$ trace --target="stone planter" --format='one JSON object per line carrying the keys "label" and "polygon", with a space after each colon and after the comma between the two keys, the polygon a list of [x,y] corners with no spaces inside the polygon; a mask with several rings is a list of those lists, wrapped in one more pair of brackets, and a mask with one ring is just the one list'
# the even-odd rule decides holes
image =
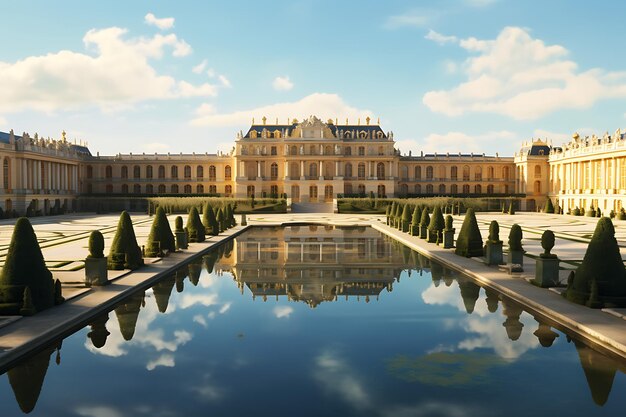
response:
{"label": "stone planter", "polygon": [[86,286],[100,286],[105,285],[109,283],[108,278],[107,262],[107,258],[104,257],[100,258],[85,258],[85,282]]}
{"label": "stone planter", "polygon": [[503,260],[502,241],[495,242],[487,241],[486,246],[485,256],[485,260],[487,265],[499,265],[504,263]]}
{"label": "stone planter", "polygon": [[507,257],[507,263],[512,265],[516,265],[515,267],[511,267],[511,272],[523,272],[523,257],[524,251],[520,250],[509,250]]}
{"label": "stone planter", "polygon": [[419,225],[415,225],[411,224],[409,228],[409,231],[410,235],[415,236],[419,236],[420,230]]}
{"label": "stone planter", "polygon": [[446,249],[453,248],[454,246],[454,238],[455,230],[454,228],[452,229],[443,231],[443,248]]}
{"label": "stone planter", "polygon": [[540,257],[536,259],[536,272],[535,277],[533,281],[534,284],[541,287],[550,287],[558,285],[559,281],[559,260],[557,256],[549,258],[544,258]]}
{"label": "stone planter", "polygon": [[430,243],[437,243],[438,231],[432,231],[429,229],[427,229],[427,241]]}
{"label": "stone planter", "polygon": [[426,239],[427,237],[427,227],[424,226],[420,226],[420,232],[419,237],[422,239]]}
{"label": "stone planter", "polygon": [[188,244],[187,233],[184,231],[176,231],[175,234],[177,246],[180,249],[186,249],[188,248]]}
{"label": "stone planter", "polygon": [[402,232],[407,233],[409,230],[409,222],[403,221],[402,220],[401,230]]}

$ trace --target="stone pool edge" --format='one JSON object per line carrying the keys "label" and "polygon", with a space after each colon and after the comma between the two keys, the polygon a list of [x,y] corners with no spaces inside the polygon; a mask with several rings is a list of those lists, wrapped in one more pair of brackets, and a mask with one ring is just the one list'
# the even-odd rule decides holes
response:
{"label": "stone pool edge", "polygon": [[108,285],[101,287],[95,287],[59,305],[30,317],[23,317],[0,329],[0,373],[4,372],[24,357],[40,349],[77,331],[98,315],[110,310],[117,303],[131,294],[142,289],[146,289],[161,278],[174,272],[183,264],[203,255],[212,248],[234,238],[249,229],[252,225],[242,226],[238,225],[217,236],[209,236],[205,242],[193,243],[185,250],[173,253],[157,262],[150,263],[135,271],[128,271],[116,278]]}
{"label": "stone pool edge", "polygon": [[[522,305],[532,314],[554,322],[558,325],[580,337],[587,342],[626,360],[626,323],[622,319],[598,310],[592,309],[569,302],[559,295],[551,291],[534,286],[520,276],[513,276],[495,267],[488,266],[474,258],[467,258],[456,255],[453,249],[446,249],[390,227],[383,223],[371,222],[371,227],[409,247],[450,268],[458,271],[472,278],[481,284],[494,289]],[[525,257],[527,263],[533,263],[532,269],[534,273],[534,260]]]}

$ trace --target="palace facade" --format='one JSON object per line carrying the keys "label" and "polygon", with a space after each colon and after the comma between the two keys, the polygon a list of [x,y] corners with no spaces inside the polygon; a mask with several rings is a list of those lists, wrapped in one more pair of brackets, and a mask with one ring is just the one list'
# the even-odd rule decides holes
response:
{"label": "palace facade", "polygon": [[564,209],[598,207],[604,210],[619,210],[623,206],[622,197],[626,192],[626,139],[619,129],[612,135],[584,137],[574,135],[573,140],[561,147],[555,147],[535,139],[523,144],[514,156],[438,153],[403,156],[395,147],[393,132],[385,132],[378,123],[372,123],[369,117],[362,122],[340,124],[338,120],[323,121],[312,116],[303,121],[289,120],[287,124],[269,124],[265,118],[237,134],[233,149],[230,153],[156,154],[120,154],[113,156],[92,155],[85,145],[68,143],[64,132],[60,140],[0,132],[0,158],[2,162],[0,207],[23,214],[28,210],[45,214],[61,209],[80,210],[77,200],[82,197],[212,195],[259,198],[285,196],[293,202],[328,202],[340,195],[363,195],[383,197],[425,196],[513,196],[521,201],[522,209],[533,210],[542,207],[548,195]]}

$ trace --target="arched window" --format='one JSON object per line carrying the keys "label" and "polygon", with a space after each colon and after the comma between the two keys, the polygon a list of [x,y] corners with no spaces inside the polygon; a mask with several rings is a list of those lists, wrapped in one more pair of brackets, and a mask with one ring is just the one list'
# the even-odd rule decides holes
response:
{"label": "arched window", "polygon": [[202,179],[204,176],[204,171],[203,166],[199,165],[198,165],[196,169],[196,177],[200,179]]}
{"label": "arched window", "polygon": [[384,198],[386,195],[386,188],[384,184],[380,184],[379,186],[378,184],[378,188],[377,192],[378,198]]}
{"label": "arched window", "polygon": [[450,189],[451,194],[457,194],[458,192],[458,188],[457,184],[452,184],[451,187],[451,191]]}
{"label": "arched window", "polygon": [[184,178],[186,179],[190,179],[191,177],[191,167],[189,165],[185,165],[184,168]]}
{"label": "arched window", "polygon": [[421,185],[419,184],[415,184],[414,189],[415,194],[421,194],[422,190],[421,189]]}
{"label": "arched window", "polygon": [[463,180],[465,181],[469,181],[470,177],[470,168],[468,165],[464,165],[463,168]]}
{"label": "arched window", "polygon": [[295,162],[291,163],[289,170],[290,169],[289,175],[291,180],[299,179],[300,175],[300,164]]}
{"label": "arched window", "polygon": [[426,169],[426,179],[433,179],[433,168],[432,166],[428,166]]}
{"label": "arched window", "polygon": [[445,194],[446,192],[446,188],[445,184],[440,184],[439,186],[438,193],[441,194]]}
{"label": "arched window", "polygon": [[358,178],[360,179],[364,179],[365,177],[365,164],[363,163],[359,163],[358,166]]}
{"label": "arched window", "polygon": [[91,165],[87,165],[86,170],[86,175],[88,179],[94,178],[93,177],[93,167]]}
{"label": "arched window", "polygon": [[350,163],[346,163],[345,168],[345,177],[347,178],[351,178],[353,173],[352,172],[352,164]]}
{"label": "arched window", "polygon": [[231,167],[230,165],[226,165],[224,170],[225,172],[225,180],[229,181],[229,179],[230,181],[232,176],[231,171]]}
{"label": "arched window", "polygon": [[170,193],[171,192],[173,194],[177,194],[179,192],[179,188],[177,184],[175,184],[171,185]]}
{"label": "arched window", "polygon": [[176,166],[172,166],[171,169],[171,178],[178,178],[178,167]]}
{"label": "arched window", "polygon": [[196,193],[199,194],[204,194],[204,186],[202,184],[198,184],[196,187]]}
{"label": "arched window", "polygon": [[493,166],[489,166],[487,170],[487,176],[489,180],[492,180],[494,177],[494,168]]}
{"label": "arched window", "polygon": [[128,167],[126,166],[122,166],[121,169],[121,178],[125,179],[128,178]]}
{"label": "arched window", "polygon": [[140,178],[140,166],[136,165],[133,168],[133,178],[137,179]]}
{"label": "arched window", "polygon": [[469,194],[470,190],[470,186],[468,184],[464,184],[463,187],[463,194]]}
{"label": "arched window", "polygon": [[133,189],[133,193],[136,194],[141,194],[141,185],[139,184],[134,184]]}
{"label": "arched window", "polygon": [[414,175],[416,180],[421,180],[421,166],[415,166],[414,171]]}
{"label": "arched window", "polygon": [[360,146],[359,148],[358,146],[358,155],[360,156],[364,156],[365,154],[365,148],[364,146]]}
{"label": "arched window", "polygon": [[216,181],[216,169],[215,165],[210,165],[209,168],[209,181]]}
{"label": "arched window", "polygon": [[541,181],[535,181],[534,184],[534,193],[539,194],[541,193]]}
{"label": "arched window", "polygon": [[406,165],[402,165],[400,169],[401,173],[400,171],[401,176],[400,174],[402,180],[407,181],[408,179],[408,168]]}
{"label": "arched window", "polygon": [[112,166],[108,165],[105,168],[105,177],[108,179],[112,178]]}
{"label": "arched window", "polygon": [[191,194],[192,190],[192,186],[189,184],[185,184],[184,187],[184,194]]}
{"label": "arched window", "polygon": [[[364,184],[359,184],[357,188],[357,190],[358,194],[363,195],[365,194],[365,191],[366,189]],[[404,184],[402,185],[406,187],[406,184]],[[402,186],[401,187],[402,189]]]}
{"label": "arched window", "polygon": [[348,183],[345,183],[344,186],[344,194],[349,195],[351,195],[353,193],[352,184]]}
{"label": "arched window", "polygon": [[160,184],[158,187],[158,193],[161,194],[165,194],[166,192],[166,186],[164,184]]}
{"label": "arched window", "polygon": [[232,195],[232,186],[230,185],[226,185],[225,188],[225,192],[226,196],[228,196]]}
{"label": "arched window", "polygon": [[129,188],[127,184],[123,184],[121,187],[121,190],[122,194],[128,194],[129,190]]}
{"label": "arched window", "polygon": [[255,186],[251,185],[248,185],[247,188],[247,197],[250,197],[248,198],[255,196]]}
{"label": "arched window", "polygon": [[146,187],[146,194],[152,194],[154,193],[154,189],[152,184],[147,184]]}
{"label": "arched window", "polygon": [[344,155],[349,156],[353,155],[352,154],[351,149],[352,148],[348,146],[346,147],[345,147],[344,151]]}
{"label": "arched window", "polygon": [[475,189],[474,190],[475,194],[481,194],[482,192],[482,188],[480,184],[476,184],[478,185],[475,185]]}
{"label": "arched window", "polygon": [[146,178],[150,178],[149,179],[153,178],[153,167],[151,165],[147,165],[149,166],[146,166]]}
{"label": "arched window", "polygon": [[540,165],[535,165],[534,170],[535,179],[536,178],[540,178],[542,174],[542,170]]}
{"label": "arched window", "polygon": [[426,189],[426,193],[429,194],[433,194],[433,185],[431,184],[427,184]]}
{"label": "arched window", "polygon": [[381,162],[380,161],[377,165],[377,178],[380,180],[384,180],[385,178],[385,164]]}
{"label": "arched window", "polygon": [[317,164],[315,163],[311,163],[309,166],[309,177],[312,178],[320,176],[318,174]]}
{"label": "arched window", "polygon": [[107,184],[106,187],[106,193],[109,194],[113,193],[113,188],[112,184]]}
{"label": "arched window", "polygon": [[276,185],[271,185],[270,188],[270,197],[273,198],[277,198],[278,196],[278,186]]}
{"label": "arched window", "polygon": [[276,163],[272,163],[271,166],[271,172],[270,177],[271,175],[271,180],[277,180],[278,176],[278,164]]}
{"label": "arched window", "polygon": [[161,164],[158,168],[158,178],[163,179],[165,178],[165,167],[162,165]]}
{"label": "arched window", "polygon": [[477,181],[481,181],[482,179],[482,167],[479,165],[475,167],[475,180]]}
{"label": "arched window", "polygon": [[310,155],[314,155],[317,154],[317,146],[315,145],[310,145],[309,153]]}
{"label": "arched window", "polygon": [[508,180],[509,178],[509,167],[505,166],[502,171],[503,174],[502,175],[504,180]]}
{"label": "arched window", "polygon": [[458,178],[458,170],[457,166],[452,166],[450,170],[450,176],[451,180],[457,180]]}
{"label": "arched window", "polygon": [[494,192],[494,186],[493,184],[489,184],[487,187],[487,194],[493,194]]}

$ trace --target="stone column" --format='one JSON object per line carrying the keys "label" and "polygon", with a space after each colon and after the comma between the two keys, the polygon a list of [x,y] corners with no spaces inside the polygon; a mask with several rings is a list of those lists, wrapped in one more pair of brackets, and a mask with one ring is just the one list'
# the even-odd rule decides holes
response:
{"label": "stone column", "polygon": [[323,175],[323,161],[320,160],[319,163],[319,177],[321,178]]}
{"label": "stone column", "polygon": [[300,165],[301,165],[300,170],[300,178],[303,179],[305,178],[305,173],[304,169],[305,167],[304,162],[302,159]]}
{"label": "stone column", "polygon": [[336,161],[335,164],[335,177],[336,177],[340,176],[339,171],[340,173],[339,168],[340,168],[339,161]]}
{"label": "stone column", "polygon": [[256,161],[257,167],[257,178],[256,178],[257,180],[261,178],[261,163],[260,161]]}

